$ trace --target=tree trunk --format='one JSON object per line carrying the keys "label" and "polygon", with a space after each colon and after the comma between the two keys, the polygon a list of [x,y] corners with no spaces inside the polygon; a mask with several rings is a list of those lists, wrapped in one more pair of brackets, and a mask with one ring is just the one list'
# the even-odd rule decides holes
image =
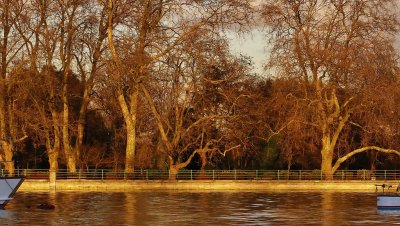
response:
{"label": "tree trunk", "polygon": [[289,157],[288,155],[287,171],[287,178],[285,179],[289,180],[290,178],[290,174],[292,163],[293,156],[291,153]]}
{"label": "tree trunk", "polygon": [[76,160],[75,151],[73,149],[69,148],[69,153],[67,157],[67,164],[68,172],[72,173],[76,173],[77,171],[76,164]]}
{"label": "tree trunk", "polygon": [[[76,160],[77,161],[81,160],[80,159],[82,149],[84,133],[85,133],[86,117],[88,107],[90,99],[90,95],[88,94],[92,91],[93,85],[93,79],[97,70],[96,64],[95,62],[92,68],[91,76],[87,82],[85,84],[82,99],[82,104],[79,111],[77,130],[77,135],[75,144],[74,149]],[[93,61],[97,62],[97,58]],[[81,165],[80,168],[84,168]]]}
{"label": "tree trunk", "polygon": [[[82,104],[79,113],[77,129],[77,135],[76,142],[74,148],[74,149],[76,160],[79,160],[80,158],[83,141],[84,134],[85,130],[86,118],[87,108],[89,101],[89,88],[91,91],[91,88],[86,84],[85,86],[83,95],[82,100]],[[82,166],[79,167],[82,168]]]}
{"label": "tree trunk", "polygon": [[1,143],[1,147],[4,153],[5,160],[4,158],[5,163],[4,164],[5,170],[7,170],[9,175],[12,176],[13,176],[15,172],[14,163],[12,157],[13,159],[13,149],[12,145],[7,142],[3,141]]}
{"label": "tree trunk", "polygon": [[68,86],[67,84],[68,72],[65,71],[63,77],[63,90],[62,94],[63,104],[63,121],[62,128],[63,136],[62,134],[63,146],[67,163],[68,172],[73,173],[77,172],[76,167],[76,155],[75,150],[71,148],[69,136],[69,116],[68,95]]}
{"label": "tree trunk", "polygon": [[81,163],[82,163],[81,158],[82,146],[83,142],[84,130],[85,124],[85,120],[83,120],[83,122],[79,120],[78,123],[77,134],[76,143],[74,147],[74,151],[76,156],[76,162],[77,160],[80,164],[79,163],[79,168],[84,168]]}
{"label": "tree trunk", "polygon": [[63,125],[63,146],[66,159],[68,172],[72,173],[76,173],[77,172],[76,165],[76,154],[74,149],[72,149],[69,142],[68,127],[67,125]]}
{"label": "tree trunk", "polygon": [[51,185],[55,186],[56,176],[57,178],[58,164],[59,146],[59,142],[55,142],[54,147],[55,148],[51,148],[50,142],[48,136],[47,145],[46,143],[47,149],[47,153],[49,160],[49,180]]}
{"label": "tree trunk", "polygon": [[170,172],[169,177],[170,180],[176,180],[177,178],[178,173],[179,169],[186,167],[191,161],[196,153],[198,153],[197,151],[193,151],[191,155],[189,157],[185,162],[181,162],[179,161],[175,162],[172,156],[169,155],[169,168]]}
{"label": "tree trunk", "polygon": [[9,119],[7,118],[8,114],[7,99],[6,85],[5,76],[5,72],[4,70],[2,71],[3,75],[0,76],[0,138],[2,153],[0,152],[3,156],[5,162],[4,164],[5,168],[8,172],[10,175],[14,175],[14,165],[12,161],[13,155],[13,146],[11,140],[12,138],[10,134],[9,128]]}
{"label": "tree trunk", "polygon": [[169,174],[169,180],[177,180],[177,176],[180,168],[178,164],[174,165],[170,165]]}
{"label": "tree trunk", "polygon": [[326,144],[322,146],[321,155],[322,159],[321,166],[321,170],[325,180],[333,180],[333,174],[334,174],[332,165],[333,157],[333,152],[330,146],[326,146]]}
{"label": "tree trunk", "polygon": [[63,79],[65,79],[63,87],[63,123],[62,128],[63,136],[62,134],[63,146],[65,155],[67,163],[68,172],[72,173],[76,173],[77,172],[76,167],[76,155],[75,151],[76,149],[71,148],[69,136],[69,110],[67,94],[67,83],[66,78]]}
{"label": "tree trunk", "polygon": [[50,171],[54,171],[57,172],[58,170],[58,160],[59,150],[55,148],[54,149],[50,149],[50,151],[48,151],[49,163],[50,167],[49,168]]}
{"label": "tree trunk", "polygon": [[370,167],[371,173],[375,173],[376,169],[376,165],[377,153],[376,151],[370,151],[368,155],[369,155],[370,163]]}
{"label": "tree trunk", "polygon": [[7,92],[8,88],[8,85],[6,80],[7,76],[7,71],[8,65],[7,61],[11,59],[8,57],[9,51],[9,34],[12,26],[9,20],[10,18],[10,1],[2,2],[2,3],[2,14],[0,19],[2,23],[0,29],[2,34],[0,46],[1,59],[0,72],[0,136],[0,140],[1,144],[2,152],[5,168],[12,175],[14,175],[14,165],[12,161],[13,153],[13,148],[9,128],[9,122],[7,109],[10,109],[7,107],[8,97],[9,97]]}
{"label": "tree trunk", "polygon": [[125,172],[128,173],[133,173],[134,171],[135,150],[136,139],[135,128],[132,126],[127,126],[127,136],[125,164]]}
{"label": "tree trunk", "polygon": [[201,167],[200,172],[198,178],[199,179],[206,179],[205,166],[206,168],[207,162],[207,157],[205,152],[199,152],[200,157],[201,161]]}
{"label": "tree trunk", "polygon": [[[125,173],[133,173],[134,169],[134,164],[136,137],[136,123],[137,105],[139,90],[139,84],[136,80],[127,85],[132,85],[131,89],[132,91],[129,95],[129,102],[125,98],[125,94],[122,90],[122,70],[123,66],[120,57],[117,52],[115,46],[113,37],[114,21],[115,5],[115,1],[109,0],[107,4],[104,0],[104,5],[107,9],[107,32],[108,46],[111,52],[112,58],[115,64],[115,68],[113,68],[115,74],[115,78],[118,85],[117,90],[117,100],[122,112],[127,130],[126,156],[125,163]],[[135,62],[138,63],[140,66],[140,62]],[[139,78],[133,78],[134,80]]]}
{"label": "tree trunk", "polygon": [[127,137],[126,142],[126,147],[125,170],[126,173],[133,173],[134,171],[135,152],[136,146],[136,128],[137,106],[138,96],[139,92],[137,83],[133,86],[135,87],[133,92],[130,97],[129,109],[125,98],[122,92],[119,92],[118,97],[118,101],[121,108],[123,114],[126,127],[126,135]]}

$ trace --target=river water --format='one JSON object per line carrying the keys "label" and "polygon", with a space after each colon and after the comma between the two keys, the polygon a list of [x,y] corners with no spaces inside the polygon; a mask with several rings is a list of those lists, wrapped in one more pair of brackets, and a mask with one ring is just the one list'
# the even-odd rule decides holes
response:
{"label": "river water", "polygon": [[[400,212],[378,212],[376,208],[376,193],[316,192],[175,192],[145,191],[147,192],[34,192],[18,192],[5,210],[0,210],[0,225],[364,225],[389,225],[400,224]],[[48,203],[55,206],[55,210],[44,210],[36,207],[43,203]]]}

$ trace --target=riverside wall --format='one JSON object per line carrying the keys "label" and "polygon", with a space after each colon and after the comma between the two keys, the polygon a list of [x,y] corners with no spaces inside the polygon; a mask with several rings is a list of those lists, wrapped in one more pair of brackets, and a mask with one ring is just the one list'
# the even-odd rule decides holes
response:
{"label": "riverside wall", "polygon": [[236,191],[321,191],[340,191],[375,192],[375,184],[388,184],[393,185],[393,190],[397,187],[398,181],[371,181],[367,180],[347,181],[282,181],[260,180],[197,180],[179,180],[175,181],[163,180],[151,180],[147,181],[137,180],[58,180],[51,182],[48,180],[28,180],[24,181],[19,190],[28,192],[33,191],[132,191],[151,190],[202,191],[225,191],[229,190]]}

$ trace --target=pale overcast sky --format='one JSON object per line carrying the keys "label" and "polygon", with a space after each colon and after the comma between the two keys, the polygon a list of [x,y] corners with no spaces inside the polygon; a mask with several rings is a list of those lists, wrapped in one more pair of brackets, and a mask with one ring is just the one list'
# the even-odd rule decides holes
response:
{"label": "pale overcast sky", "polygon": [[[230,45],[231,51],[237,55],[241,54],[252,57],[253,61],[255,65],[255,71],[261,75],[267,76],[268,72],[263,69],[263,65],[268,61],[268,57],[267,40],[266,34],[262,32],[258,29],[254,29],[251,33],[244,35],[238,36],[237,34],[233,33],[228,34],[229,39],[231,40]],[[395,46],[400,53],[400,34],[399,34],[396,41]]]}
{"label": "pale overcast sky", "polygon": [[[264,71],[263,66],[268,60],[267,38],[265,33],[255,28],[248,34],[239,36],[233,32],[228,34],[228,37],[231,41],[230,47],[233,53],[237,54],[237,55],[241,54],[252,57],[255,64],[255,72],[265,76],[269,73]],[[396,41],[395,46],[399,52],[400,50],[400,34],[399,34]],[[398,6],[397,10],[397,14],[400,21],[400,9]],[[256,0],[256,2],[260,2],[263,0]],[[400,2],[400,0],[396,1]]]}
{"label": "pale overcast sky", "polygon": [[263,66],[267,60],[268,53],[267,48],[267,40],[266,36],[263,32],[258,29],[253,29],[250,33],[243,35],[238,36],[236,33],[229,33],[228,36],[231,41],[231,45],[230,47],[233,53],[237,54],[237,55],[241,54],[252,57],[254,63],[255,68],[255,72],[262,74],[264,73]]}

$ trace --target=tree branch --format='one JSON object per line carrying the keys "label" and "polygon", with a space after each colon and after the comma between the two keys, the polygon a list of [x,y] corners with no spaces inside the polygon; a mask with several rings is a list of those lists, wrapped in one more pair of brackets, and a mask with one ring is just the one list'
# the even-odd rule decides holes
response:
{"label": "tree branch", "polygon": [[218,153],[224,156],[225,157],[227,152],[231,151],[232,150],[240,147],[242,145],[237,145],[228,149],[223,152],[222,153],[219,149],[218,152]]}
{"label": "tree branch", "polygon": [[399,156],[400,156],[400,152],[397,150],[391,149],[387,149],[375,146],[369,146],[365,147],[354,150],[353,151],[338,159],[335,163],[332,169],[332,172],[334,172],[340,167],[341,163],[342,163],[348,159],[356,154],[369,150],[374,150],[385,153],[390,154],[395,154]]}
{"label": "tree branch", "polygon": [[190,163],[192,159],[195,155],[197,152],[197,150],[193,151],[192,153],[186,161],[178,164],[177,165],[178,168],[182,168],[186,167]]}

